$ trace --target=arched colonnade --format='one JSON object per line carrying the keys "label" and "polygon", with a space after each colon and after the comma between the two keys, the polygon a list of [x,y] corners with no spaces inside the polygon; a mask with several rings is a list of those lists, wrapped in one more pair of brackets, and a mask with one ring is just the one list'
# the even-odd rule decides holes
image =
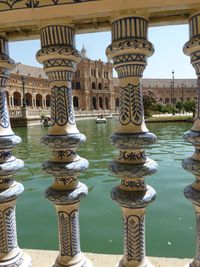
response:
{"label": "arched colonnade", "polygon": [[[26,107],[31,108],[50,108],[51,102],[51,98],[50,94],[43,95],[39,93],[31,94],[30,92],[26,92],[28,93],[25,93],[25,99]],[[17,108],[22,107],[23,103],[23,95],[21,92],[17,91],[16,91],[9,93],[10,92],[6,90],[7,104],[9,108]]]}

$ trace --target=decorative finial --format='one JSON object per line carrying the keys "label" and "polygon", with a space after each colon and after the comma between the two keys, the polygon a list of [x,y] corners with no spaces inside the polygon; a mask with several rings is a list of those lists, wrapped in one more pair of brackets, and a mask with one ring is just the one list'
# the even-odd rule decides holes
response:
{"label": "decorative finial", "polygon": [[84,44],[81,50],[81,58],[84,59],[88,58],[87,55],[87,51],[84,46]]}

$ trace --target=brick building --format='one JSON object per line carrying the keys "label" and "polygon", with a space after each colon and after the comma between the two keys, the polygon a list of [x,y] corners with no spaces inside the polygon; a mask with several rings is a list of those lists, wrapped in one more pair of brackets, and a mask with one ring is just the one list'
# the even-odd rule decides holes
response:
{"label": "brick building", "polygon": [[[81,62],[77,66],[77,67],[72,84],[73,94],[73,100],[75,111],[109,110],[112,111],[117,110],[119,105],[119,79],[113,77],[112,68],[113,67],[111,63],[105,63],[100,60],[95,61],[88,58],[86,49],[83,47],[81,51],[82,58]],[[26,104],[29,109],[49,109],[51,100],[49,82],[42,68],[33,67],[17,63],[16,68],[11,73],[11,78],[7,86],[7,96],[9,108],[11,110],[19,108],[23,105],[23,93],[25,97]],[[152,89],[157,95],[160,102],[165,104],[172,103],[173,98],[175,103],[179,98],[184,100],[196,97],[196,91],[197,83],[195,79],[174,79],[174,87],[171,79],[142,79],[142,85],[143,89]],[[22,77],[25,76],[24,85],[24,91],[23,88]]]}

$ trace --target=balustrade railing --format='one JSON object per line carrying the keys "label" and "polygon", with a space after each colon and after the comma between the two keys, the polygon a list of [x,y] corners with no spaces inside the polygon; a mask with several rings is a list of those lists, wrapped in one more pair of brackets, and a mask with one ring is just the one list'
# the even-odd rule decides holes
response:
{"label": "balustrade railing", "polygon": [[152,55],[154,51],[153,45],[147,40],[148,22],[146,18],[138,16],[130,16],[117,19],[112,22],[112,43],[106,50],[108,58],[113,60],[114,67],[118,74],[120,85],[120,98],[119,118],[118,125],[115,132],[111,138],[112,143],[120,150],[119,156],[109,164],[109,170],[121,179],[121,184],[114,188],[111,193],[111,197],[121,206],[124,224],[124,256],[117,266],[122,267],[134,267],[138,266],[142,267],[152,266],[145,257],[145,239],[144,235],[145,209],[149,203],[155,199],[156,193],[154,189],[146,184],[144,178],[147,175],[151,175],[157,171],[157,163],[146,157],[144,149],[156,141],[156,136],[148,131],[145,124],[142,97],[141,78],[146,65],[146,58]]}
{"label": "balustrade railing", "polygon": [[50,25],[41,29],[40,33],[41,39],[41,49],[37,54],[37,60],[44,65],[44,70],[50,81],[51,95],[51,125],[47,136],[43,137],[42,142],[50,147],[52,152],[52,156],[50,160],[43,163],[43,170],[55,177],[53,184],[45,192],[46,197],[55,204],[58,219],[59,239],[59,243],[60,253],[56,260],[54,267],[62,267],[66,266],[81,267],[88,267],[92,266],[91,262],[81,253],[79,230],[79,208],[80,200],[87,195],[88,191],[87,187],[83,183],[79,182],[77,177],[80,172],[86,170],[88,166],[88,162],[86,159],[79,157],[76,151],[80,144],[86,140],[85,136],[79,132],[76,126],[73,106],[72,89],[71,82],[76,69],[76,65],[80,60],[80,54],[75,48],[75,31],[72,26],[58,25]]}
{"label": "balustrade railing", "polygon": [[[153,174],[157,171],[157,164],[146,156],[145,149],[156,141],[156,136],[149,132],[145,124],[142,98],[141,79],[147,63],[147,58],[153,54],[154,50],[153,45],[147,40],[148,18],[139,15],[120,17],[112,21],[112,42],[106,51],[108,58],[113,60],[114,67],[118,74],[120,82],[120,95],[119,118],[117,127],[110,140],[119,150],[119,156],[109,164],[109,170],[121,180],[119,185],[112,189],[111,196],[120,206],[122,210],[124,226],[124,255],[122,259],[116,266],[120,267],[149,267],[153,265],[146,259],[145,244],[145,215],[146,207],[157,197],[154,189],[146,184],[144,177]],[[51,95],[51,125],[46,136],[42,137],[42,142],[48,146],[52,153],[51,158],[42,165],[43,170],[54,177],[53,184],[49,186],[45,192],[45,196],[55,205],[58,219],[59,245],[59,254],[53,267],[92,267],[91,262],[81,253],[79,230],[79,207],[81,199],[87,195],[88,189],[83,183],[79,182],[77,177],[80,172],[86,170],[88,166],[88,161],[78,155],[76,151],[81,143],[86,141],[85,136],[78,131],[75,121],[75,115],[108,115],[116,112],[108,110],[78,111],[74,112],[71,83],[77,64],[80,60],[80,56],[75,47],[74,40],[75,30],[72,25],[58,25],[43,26],[40,32],[41,40],[41,48],[37,54],[37,60],[43,64],[45,72],[50,81]],[[9,58],[7,44],[7,40],[0,36],[0,173],[0,267],[31,267],[31,259],[18,246],[16,234],[15,207],[17,197],[23,192],[23,186],[15,181],[13,176],[15,172],[23,167],[23,162],[13,156],[10,150],[22,140],[14,134],[10,126],[9,117],[22,117],[21,109],[8,111],[5,92],[6,84],[9,78],[9,72],[14,66],[14,62]],[[200,267],[200,133],[200,12],[190,18],[190,40],[184,45],[184,52],[191,57],[191,62],[195,69],[198,77],[197,104],[197,110],[192,129],[185,134],[184,138],[195,146],[195,154],[183,161],[183,168],[195,175],[196,179],[194,183],[185,188],[184,194],[193,204],[195,208],[197,221],[197,245],[195,259],[186,266],[195,267]],[[31,110],[31,116],[35,116],[35,111]],[[37,110],[38,116],[42,112]]]}
{"label": "balustrade railing", "polygon": [[184,135],[184,139],[191,143],[194,146],[195,150],[194,154],[191,157],[184,159],[182,164],[184,169],[192,173],[195,177],[195,182],[187,186],[184,191],[185,197],[191,201],[194,207],[196,215],[196,254],[192,262],[186,266],[193,267],[200,267],[200,166],[200,106],[200,13],[197,13],[189,19],[190,39],[184,46],[184,53],[190,56],[191,59],[191,63],[195,70],[197,75],[197,99],[196,112],[193,125],[190,131],[186,132]]}
{"label": "balustrade railing", "polygon": [[19,109],[9,109],[9,113],[10,119],[11,117],[14,118],[18,118],[22,117],[22,109],[21,108]]}
{"label": "balustrade railing", "polygon": [[16,227],[15,209],[17,197],[24,191],[23,185],[14,180],[14,175],[16,171],[21,169],[24,165],[23,161],[14,157],[12,154],[12,149],[21,142],[21,138],[15,135],[11,129],[6,95],[6,85],[10,76],[10,71],[15,67],[14,61],[9,57],[7,40],[0,36],[0,267],[31,267],[31,258],[21,250],[18,246]]}

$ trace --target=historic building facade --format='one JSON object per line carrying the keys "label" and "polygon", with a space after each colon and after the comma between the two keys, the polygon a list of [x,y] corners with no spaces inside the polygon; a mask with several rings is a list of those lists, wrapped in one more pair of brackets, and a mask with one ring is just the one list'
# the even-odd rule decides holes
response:
{"label": "historic building facade", "polygon": [[[72,82],[73,96],[73,101],[75,110],[113,110],[115,105],[115,96],[113,86],[112,67],[112,63],[105,63],[100,60],[96,61],[88,59],[86,55],[86,50],[83,48],[81,52],[82,58],[81,62],[78,65]],[[10,109],[15,109],[23,106],[23,100],[25,97],[25,103],[28,108],[33,109],[49,109],[51,100],[49,82],[43,70],[39,68],[29,66],[18,63],[15,68],[11,73],[11,78],[7,86],[7,95],[8,105]]]}
{"label": "historic building facade", "polygon": [[[119,106],[119,82],[118,78],[113,77],[113,66],[110,62],[105,63],[100,60],[96,61],[92,60],[87,57],[85,48],[83,47],[81,54],[82,58],[81,62],[77,65],[77,69],[74,76],[72,84],[73,94],[73,102],[75,111],[82,111],[105,110],[117,111]],[[11,73],[11,78],[7,86],[7,95],[8,105],[11,110],[23,107],[23,99],[25,98],[26,106],[30,109],[50,109],[51,97],[49,82],[43,70],[44,69],[29,66],[18,63],[15,68]],[[174,81],[171,79],[142,79],[142,86],[144,90],[150,89],[156,93],[160,102],[164,104],[175,102],[179,99],[182,100],[187,100],[192,98],[196,98],[197,83],[195,79],[175,79]]]}

